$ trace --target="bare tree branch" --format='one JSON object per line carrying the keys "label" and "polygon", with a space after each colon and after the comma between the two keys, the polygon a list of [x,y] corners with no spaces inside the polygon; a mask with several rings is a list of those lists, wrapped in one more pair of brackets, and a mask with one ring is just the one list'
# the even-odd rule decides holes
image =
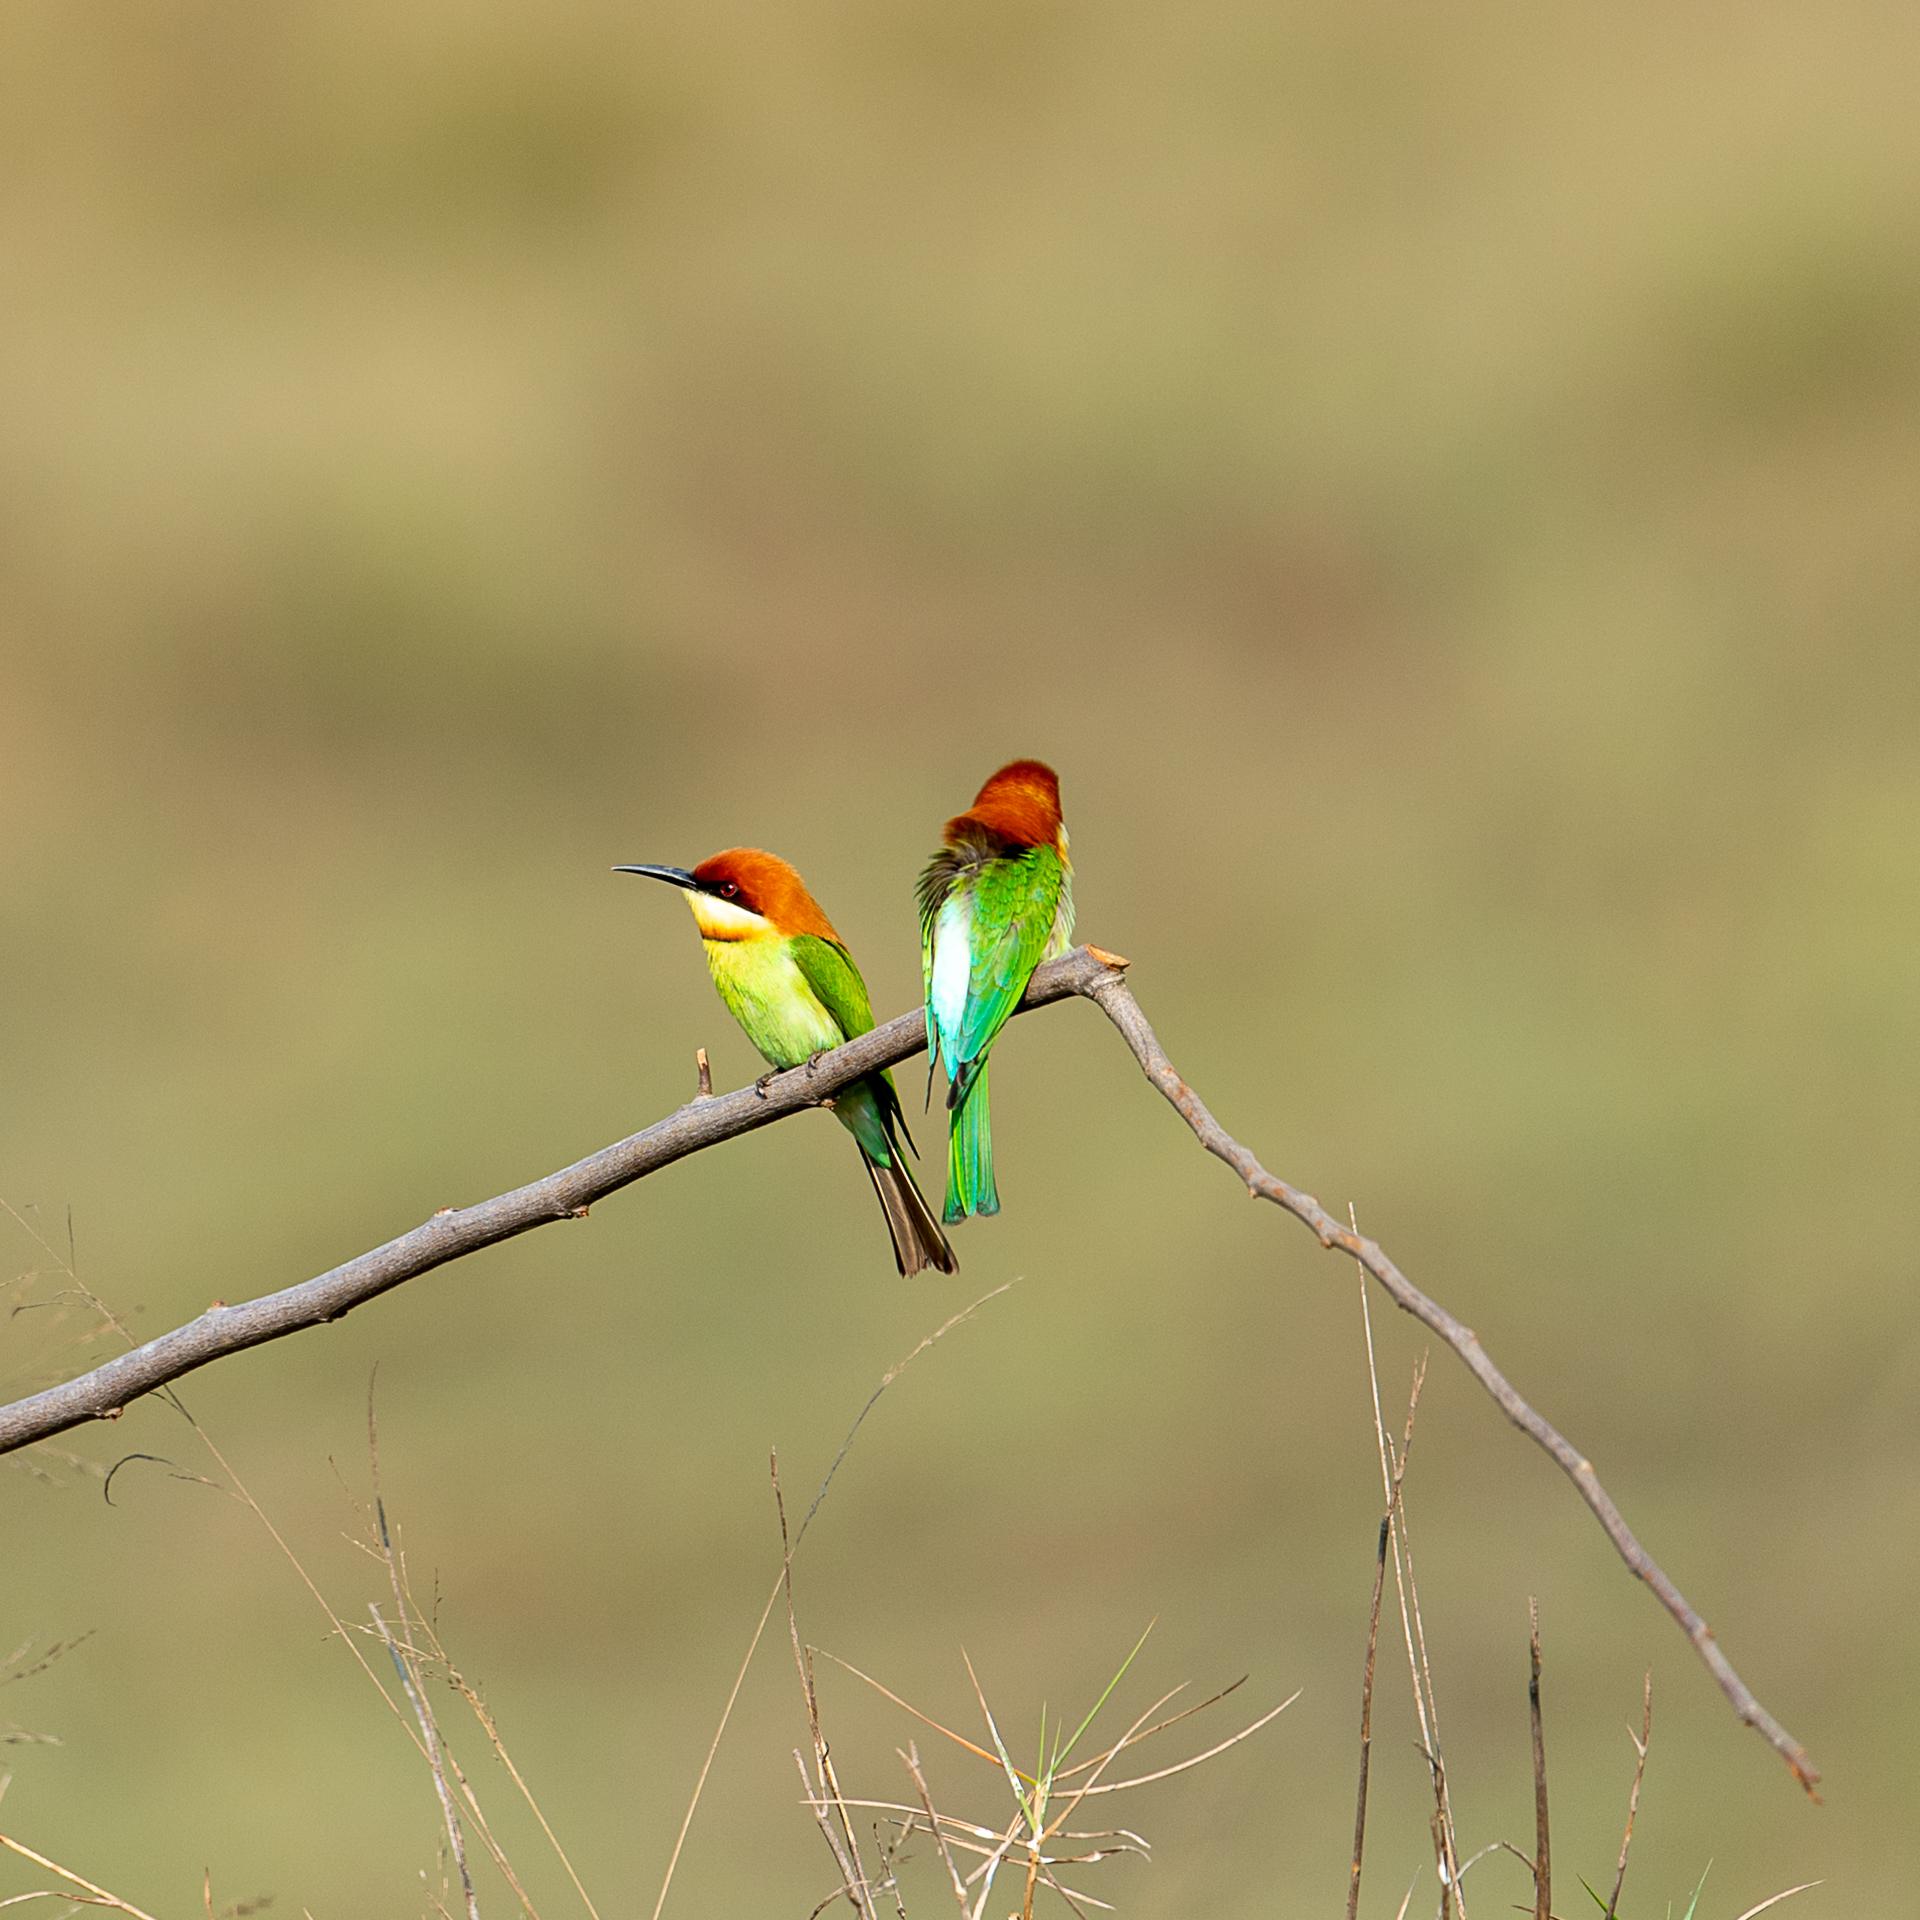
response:
{"label": "bare tree branch", "polygon": [[[415,1229],[310,1280],[235,1305],[217,1302],[199,1317],[65,1383],[0,1408],[0,1455],[91,1420],[116,1418],[128,1403],[217,1359],[342,1317],[384,1292],[450,1262],[548,1223],[583,1219],[592,1204],[680,1159],[813,1106],[866,1073],[897,1063],[925,1049],[924,1017],[918,1011],[897,1018],[806,1066],[772,1076],[764,1095],[752,1087],[691,1102],[640,1133],[523,1187],[468,1207],[442,1209]],[[1029,988],[1022,1010],[1079,994],[1107,969],[1082,949],[1041,970]]]}
{"label": "bare tree branch", "polygon": [[1310,1195],[1275,1177],[1216,1121],[1197,1094],[1175,1071],[1127,986],[1123,970],[1115,967],[1070,990],[1092,997],[1120,1031],[1148,1078],[1178,1111],[1204,1147],[1235,1169],[1250,1194],[1279,1205],[1313,1231],[1325,1248],[1341,1250],[1359,1262],[1393,1300],[1449,1346],[1506,1415],[1563,1469],[1631,1572],[1648,1585],[1686,1635],[1743,1722],[1760,1732],[1811,1796],[1821,1775],[1802,1745],[1761,1705],[1719,1648],[1712,1630],[1638,1541],[1599,1480],[1592,1463],[1527,1403],[1486,1354],[1476,1334],[1413,1284],[1375,1242],[1341,1225]]}
{"label": "bare tree branch", "polygon": [[[591,1204],[689,1155],[813,1106],[865,1074],[915,1056],[925,1047],[924,1016],[917,1010],[894,1019],[805,1066],[772,1076],[764,1093],[754,1087],[694,1101],[651,1127],[536,1182],[469,1207],[444,1209],[406,1234],[310,1280],[233,1306],[219,1301],[194,1320],[59,1386],[0,1408],[0,1454],[43,1440],[92,1419],[117,1418],[129,1402],[217,1359],[341,1317],[380,1294],[446,1263],[551,1222],[584,1218]],[[1339,1223],[1310,1195],[1269,1173],[1252,1153],[1223,1129],[1169,1060],[1127,985],[1125,960],[1084,946],[1036,971],[1018,1010],[1023,1013],[1075,995],[1094,1001],[1119,1031],[1144,1072],[1207,1149],[1237,1173],[1250,1195],[1272,1201],[1307,1226],[1323,1245],[1356,1259],[1393,1300],[1449,1346],[1503,1412],[1565,1471],[1632,1573],[1648,1585],[1688,1638],[1739,1716],[1771,1745],[1810,1794],[1820,1776],[1805,1750],[1759,1702],[1720,1650],[1711,1629],[1637,1540],[1586,1458],[1529,1405],[1489,1358],[1475,1333],[1414,1285],[1374,1241]]]}

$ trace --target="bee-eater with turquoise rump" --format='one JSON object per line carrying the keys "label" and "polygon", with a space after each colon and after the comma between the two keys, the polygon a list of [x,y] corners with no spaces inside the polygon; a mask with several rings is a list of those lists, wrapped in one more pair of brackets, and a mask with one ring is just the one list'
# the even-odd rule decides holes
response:
{"label": "bee-eater with turquoise rump", "polygon": [[[735,848],[715,854],[692,869],[652,865],[622,866],[614,870],[656,878],[686,891],[720,997],[763,1057],[776,1069],[792,1069],[872,1028],[874,1022],[864,981],[848,949],[792,865],[759,849]],[[907,1130],[890,1073],[881,1070],[840,1089],[827,1103],[856,1140],[886,1219],[899,1272],[905,1276],[929,1267],[956,1273],[957,1259],[905,1165],[900,1146]]]}
{"label": "bee-eater with turquoise rump", "polygon": [[944,1216],[948,1223],[999,1212],[989,1125],[988,1054],[997,1036],[1018,1003],[1037,964],[1066,952],[1073,925],[1072,872],[1055,771],[1037,760],[1017,760],[989,777],[968,811],[947,822],[942,849],[927,866],[918,885],[929,1050],[949,1075],[949,1164]]}

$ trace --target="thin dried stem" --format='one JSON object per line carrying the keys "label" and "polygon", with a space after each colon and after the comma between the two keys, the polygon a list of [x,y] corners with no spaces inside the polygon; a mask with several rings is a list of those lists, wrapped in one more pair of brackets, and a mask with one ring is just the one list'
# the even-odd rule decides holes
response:
{"label": "thin dried stem", "polygon": [[369,1612],[375,1627],[389,1653],[404,1692],[419,1725],[454,1860],[459,1875],[469,1920],[479,1920],[479,1909],[468,1864],[461,1827],[442,1763],[440,1736],[421,1687],[375,1603],[369,1603]]}
{"label": "thin dried stem", "polygon": [[[1510,1855],[1527,1869],[1530,1877],[1534,1867],[1534,1857],[1507,1840],[1502,1839],[1490,1843],[1490,1849],[1502,1851]],[[1520,1912],[1525,1909],[1515,1909]],[[1483,1853],[1489,1849],[1482,1849]]]}
{"label": "thin dried stem", "polygon": [[979,1882],[980,1890],[970,1914],[970,1920],[981,1920],[997,1874],[1008,1853],[1016,1842],[1024,1816],[1017,1809],[993,1851],[968,1877],[968,1884]]}
{"label": "thin dried stem", "polygon": [[[777,1453],[770,1453],[770,1473],[782,1544],[782,1586],[793,1654],[801,1685],[815,1760],[815,1780],[820,1798],[814,1809],[831,1841],[839,1840],[832,1848],[847,1880],[847,1893],[857,1910],[870,1916],[874,1913],[872,1895],[852,1818],[842,1796],[821,1724],[810,1650],[803,1645],[797,1625],[792,1582],[793,1543],[789,1537],[785,1507],[778,1472]],[[825,1811],[829,1804],[838,1817],[840,1832],[833,1836]]]}
{"label": "thin dried stem", "polygon": [[[460,1695],[474,1715],[495,1754],[530,1811],[592,1920],[601,1920],[598,1911],[560,1839],[548,1821],[534,1793],[516,1765],[493,1716],[483,1697],[452,1663],[435,1636],[434,1655],[444,1671],[447,1683]],[[529,1913],[532,1909],[529,1900],[504,1864],[504,1855],[494,1846],[495,1855]],[[455,1762],[464,1794],[478,1817],[479,1809]],[[491,1834],[487,1831],[488,1845],[493,1846]]]}
{"label": "thin dried stem", "polygon": [[1124,1791],[1164,1779],[1189,1770],[1227,1750],[1263,1728],[1302,1697],[1299,1689],[1235,1734],[1200,1753],[1156,1771],[1120,1781],[1104,1782],[1080,1790],[1084,1795]]}
{"label": "thin dried stem", "polygon": [[[1105,1829],[1061,1829],[1057,1837],[1068,1841],[1101,1840],[1119,1843],[1075,1858],[1076,1864],[1110,1853],[1132,1853],[1151,1855],[1151,1845],[1143,1837],[1125,1828]],[[997,1839],[998,1830],[960,1816],[938,1813],[934,1814],[953,1844],[960,1846]],[[843,1795],[843,1802],[849,1809],[874,1811],[897,1816],[900,1825],[917,1825],[925,1810],[905,1802]]]}
{"label": "thin dried stem", "polygon": [[[537,1911],[502,1844],[496,1838],[472,1786],[441,1731],[428,1703],[424,1666],[429,1658],[471,1705],[477,1698],[455,1672],[429,1620],[415,1620],[404,1554],[389,1524],[382,1485],[375,1394],[377,1373],[369,1380],[367,1406],[369,1474],[373,1495],[371,1550],[386,1568],[400,1629],[397,1641],[379,1627],[421,1727],[427,1757],[439,1786],[445,1790],[443,1767],[450,1770],[482,1843],[529,1920],[538,1920]],[[585,1898],[571,1865],[510,1760],[506,1766],[527,1799],[560,1860]],[[449,1829],[469,1908],[474,1900],[463,1837],[457,1819]],[[483,1708],[477,1713],[497,1753],[506,1759],[504,1744]]]}
{"label": "thin dried stem", "polygon": [[[1132,1743],[1137,1746],[1161,1732],[1223,1701],[1245,1684],[1246,1676],[1242,1676],[1208,1697],[1146,1727],[1137,1735]],[[1114,1749],[1060,1770],[1052,1776],[1056,1782],[1068,1780],[1104,1764]]]}
{"label": "thin dried stem", "polygon": [[931,1834],[944,1865],[963,1920],[967,1913],[966,1890],[942,1825],[941,1817],[935,1813],[929,1788],[922,1770],[916,1744],[910,1741],[905,1751],[897,1750],[913,1782]]}
{"label": "thin dried stem", "polygon": [[52,1873],[82,1890],[82,1894],[61,1896],[80,1903],[100,1906],[131,1916],[131,1920],[154,1920],[151,1915],[3,1833],[0,1833],[0,1844],[15,1854]]}
{"label": "thin dried stem", "polygon": [[[976,1757],[996,1766],[1004,1764],[1001,1755],[970,1740],[955,1730],[934,1719],[858,1667],[827,1649],[816,1650],[932,1730],[938,1732]],[[1015,1769],[1016,1776],[1030,1786],[1038,1783]]]}
{"label": "thin dried stem", "polygon": [[1347,1920],[1355,1920],[1358,1914],[1368,1799],[1371,1737],[1371,1714],[1379,1620],[1392,1519],[1390,1510],[1379,1522],[1376,1569],[1372,1591],[1363,1680],[1360,1727],[1360,1754],[1356,1794],[1356,1806],[1347,1908]]}
{"label": "thin dried stem", "polygon": [[1615,1920],[1625,1877],[1640,1793],[1650,1746],[1652,1710],[1651,1673],[1649,1668],[1643,1682],[1643,1721],[1641,1733],[1634,1737],[1629,1726],[1629,1734],[1636,1747],[1636,1765],[1630,1792],[1625,1825],[1617,1866],[1616,1879],[1605,1910],[1605,1920]]}
{"label": "thin dried stem", "polygon": [[1024,1815],[1028,1810],[1030,1803],[1022,1786],[1023,1775],[1015,1768],[1006,1745],[999,1732],[989,1702],[968,1654],[962,1647],[961,1655],[970,1683],[994,1744],[995,1756],[1003,1769],[1016,1803]]}
{"label": "thin dried stem", "polygon": [[1806,1891],[1825,1883],[1822,1881],[1801,1884],[1785,1889],[1748,1909],[1736,1920],[1755,1920],[1759,1914],[1802,1891]]}
{"label": "thin dried stem", "polygon": [[[908,1713],[952,1739],[1000,1772],[1016,1806],[1004,1832],[936,1811],[916,1747],[901,1755],[919,1794],[917,1806],[828,1794],[802,1771],[808,1805],[823,1825],[830,1806],[846,1821],[848,1808],[890,1814],[902,1841],[923,1824],[934,1839],[965,1920],[981,1920],[997,1876],[1019,1847],[1023,1857],[1022,1888],[1012,1920],[1032,1920],[1039,1891],[1053,1892],[1077,1916],[1109,1904],[1060,1881],[1057,1868],[1091,1864],[1122,1854],[1150,1855],[1145,1839],[1127,1829],[1076,1830],[1069,1824],[1083,1802],[1093,1794],[1126,1791],[1194,1768],[1256,1733],[1299,1697],[1297,1693],[1204,1752],[1131,1779],[1109,1780],[1102,1777],[1119,1756],[1187,1715],[1162,1713],[1182,1688],[1175,1687],[1147,1705],[1103,1753],[1071,1770],[1086,1777],[1070,1790],[1062,1784],[1068,1776],[1046,1760],[1047,1744],[1043,1725],[1041,1772],[1032,1777],[1015,1766],[974,1665],[962,1651],[969,1681],[994,1746],[989,1750],[944,1727],[845,1661],[826,1655]],[[1063,1758],[1103,1706],[1118,1675],[1062,1750],[1056,1740],[1053,1761]],[[843,1879],[848,1898],[855,1899],[860,1882],[850,1863]],[[962,1874],[955,1853],[978,1856],[978,1865]],[[1203,1704],[1213,1705],[1235,1689],[1229,1686]],[[849,1857],[835,1834],[836,1861]],[[795,1628],[796,1659],[804,1659]],[[802,1665],[803,1688],[810,1668]],[[979,1890],[969,1905],[969,1888]]]}
{"label": "thin dried stem", "polygon": [[[1364,1848],[1370,1771],[1371,1717],[1379,1623],[1389,1543],[1399,1505],[1411,1438],[1411,1421],[1408,1429],[1409,1447],[1393,1460],[1388,1475],[1387,1502],[1379,1524],[1361,1702],[1360,1749],[1353,1848],[1350,1863],[1347,1920],[1357,1920]],[[1365,1269],[1359,1272],[1359,1295],[1366,1337],[1369,1382],[1383,1474],[1388,1472],[1390,1449],[1382,1421],[1366,1288]],[[1357,1232],[1357,1222],[1350,1203],[1349,1217]]]}
{"label": "thin dried stem", "polygon": [[1441,1920],[1456,1906],[1463,1920],[1466,1913],[1446,1772],[1440,1744],[1437,1705],[1420,1609],[1404,1483],[1428,1360],[1424,1352],[1415,1364],[1402,1439],[1397,1453],[1385,1429],[1380,1405],[1369,1312],[1363,1291],[1362,1308],[1380,1462],[1388,1503],[1388,1530],[1412,1692],[1421,1736],[1419,1747],[1429,1766],[1436,1806],[1430,1823],[1441,1886]]}
{"label": "thin dried stem", "polygon": [[[1101,1791],[1120,1791],[1131,1785],[1145,1784],[1144,1780],[1132,1782],[1101,1782],[1100,1773],[1109,1762],[1134,1742],[1141,1731],[1172,1695],[1168,1693],[1136,1718],[1087,1782],[1076,1789],[1058,1815],[1034,1836],[1036,1847],[1042,1842],[1058,1835],[1086,1797]],[[1212,1755],[1201,1755],[1192,1761],[1167,1769],[1165,1773],[1178,1772]],[[1242,1733],[1221,1744],[1215,1751],[1221,1751],[1246,1736]],[[1163,1773],[1148,1777],[1155,1778],[1166,1777]]]}
{"label": "thin dried stem", "polygon": [[373,1484],[378,1549],[386,1567],[405,1653],[389,1631],[376,1605],[369,1608],[374,1625],[385,1645],[418,1724],[441,1808],[470,1920],[478,1920],[478,1904],[467,1859],[463,1833],[447,1782],[443,1762],[444,1742],[426,1696],[424,1681],[412,1653],[412,1634],[400,1563],[389,1529],[379,1477],[379,1452],[373,1381],[369,1379],[367,1413],[370,1472]]}
{"label": "thin dried stem", "polygon": [[841,1835],[835,1831],[828,1802],[809,1775],[803,1754],[796,1748],[792,1752],[803,1783],[804,1796],[834,1857],[841,1879],[841,1889],[814,1907],[813,1914],[817,1915],[844,1896],[866,1920],[873,1920],[873,1910],[863,1876],[845,1852]]}
{"label": "thin dried stem", "polygon": [[[1440,1742],[1437,1699],[1428,1652],[1415,1571],[1408,1510],[1404,1497],[1395,1522],[1396,1578],[1400,1587],[1404,1619],[1410,1622],[1409,1654],[1411,1683],[1428,1741],[1422,1749],[1430,1768],[1435,1800],[1432,1828],[1436,1850],[1436,1863],[1443,1883],[1441,1909],[1443,1920],[1451,1903],[1463,1920],[1467,1920],[1448,1779]],[[1413,1416],[1425,1367],[1425,1355],[1417,1365],[1402,1453],[1410,1450]]]}
{"label": "thin dried stem", "polygon": [[1551,1920],[1551,1873],[1548,1793],[1541,1699],[1541,1648],[1537,1600],[1529,1598],[1529,1703],[1536,1820],[1536,1851],[1532,1866],[1535,1889],[1535,1920]]}

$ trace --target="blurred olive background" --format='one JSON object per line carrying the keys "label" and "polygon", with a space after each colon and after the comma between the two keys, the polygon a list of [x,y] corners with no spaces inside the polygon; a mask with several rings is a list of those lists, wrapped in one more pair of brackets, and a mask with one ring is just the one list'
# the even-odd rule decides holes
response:
{"label": "blurred olive background", "polygon": [[[1827,1774],[1828,1805],[1806,1804],[1547,1465],[1438,1354],[1409,1489],[1462,1846],[1529,1838],[1524,1607],[1541,1597],[1562,1913],[1611,1880],[1645,1666],[1657,1713],[1627,1912],[1660,1913],[1714,1861],[1702,1920],[1824,1875],[1797,1912],[1904,1912],[1915,1880],[1915,1229],[1920,909],[1920,252],[1912,6],[1524,8],[845,4],[374,8],[10,6],[0,30],[1,1187],[9,1396],[104,1356],[40,1232],[142,1336],[311,1272],[638,1129],[689,1095],[698,1043],[731,1085],[759,1070],[713,995],[682,903],[607,868],[761,842],[797,860],[856,949],[883,1017],[919,996],[910,885],[943,820],[1004,757],[1037,752],[1063,770],[1084,936],[1119,950],[1179,1066],[1268,1163],[1373,1229],[1597,1462],[1633,1522]],[[344,1617],[385,1594],[359,1535],[376,1364],[384,1483],[417,1580],[605,1914],[644,1913],[779,1552],[766,1450],[802,1506],[882,1372],[966,1300],[1020,1282],[913,1365],[870,1416],[797,1566],[803,1631],[972,1732],[964,1645],[1013,1738],[1090,1702],[1152,1617],[1113,1729],[1176,1681],[1249,1686],[1153,1752],[1164,1763],[1304,1688],[1257,1740],[1110,1813],[1157,1843],[1078,1882],[1137,1916],[1337,1911],[1350,1838],[1358,1683],[1379,1496],[1353,1275],[1199,1153],[1089,1007],[1020,1024],[994,1076],[1005,1215],[960,1231],[958,1280],[897,1282],[867,1183],[824,1116],[767,1130],[310,1333],[190,1378],[182,1396]],[[424,1911],[441,1874],[431,1781],[306,1590],[243,1505],[148,1462],[98,1477],[131,1450],[225,1481],[175,1413],[152,1399],[6,1469],[3,1644],[93,1638],[0,1694],[0,1721],[60,1742],[11,1746],[5,1830],[162,1916],[261,1894],[318,1920]],[[805,1915],[833,1881],[791,1770],[805,1721],[779,1634],[752,1670],[667,1911]],[[831,1669],[823,1705],[848,1790],[895,1799],[914,1736],[950,1809],[1003,1820],[995,1776]],[[1403,1673],[1383,1665],[1366,1912],[1390,1914],[1429,1851]],[[579,1910],[456,1701],[447,1722],[542,1912]],[[1401,1402],[1418,1329],[1379,1325],[1385,1396]],[[1513,1861],[1489,1860],[1477,1909],[1531,1898]]]}

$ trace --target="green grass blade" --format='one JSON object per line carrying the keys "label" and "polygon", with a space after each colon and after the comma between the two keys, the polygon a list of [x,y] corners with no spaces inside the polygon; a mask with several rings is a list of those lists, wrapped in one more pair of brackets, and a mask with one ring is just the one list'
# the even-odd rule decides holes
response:
{"label": "green grass blade", "polygon": [[1710,1860],[1704,1869],[1701,1878],[1694,1891],[1682,1920],[1694,1920],[1700,1896],[1712,1864]]}
{"label": "green grass blade", "polygon": [[1144,1645],[1156,1622],[1151,1620],[1146,1628],[1108,1683],[1100,1696],[1056,1758],[1056,1765],[1064,1763],[1106,1703]]}

